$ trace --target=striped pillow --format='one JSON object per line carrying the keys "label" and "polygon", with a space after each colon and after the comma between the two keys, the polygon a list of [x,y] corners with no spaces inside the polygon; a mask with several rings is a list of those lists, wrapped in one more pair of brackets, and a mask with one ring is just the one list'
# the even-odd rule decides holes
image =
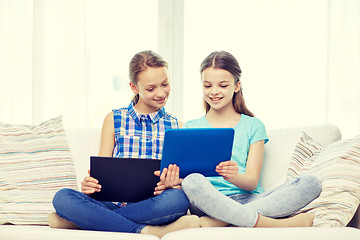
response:
{"label": "striped pillow", "polygon": [[308,165],[312,163],[312,159],[311,159],[314,155],[318,155],[322,150],[324,147],[324,145],[320,143],[313,139],[304,132],[303,132],[292,156],[292,159],[289,165],[287,177],[287,181],[299,175],[304,166],[304,165]]}
{"label": "striped pillow", "polygon": [[348,140],[335,142],[335,143],[325,146],[308,136],[304,133],[294,152],[288,173],[288,179],[301,174],[312,174],[319,178],[322,183],[322,192],[319,197],[302,209],[301,212],[311,212],[315,214],[314,227],[342,227],[347,225],[350,221],[358,208],[360,201],[360,135]]}
{"label": "striped pillow", "polygon": [[28,224],[47,225],[47,214],[53,211],[52,202],[53,195],[60,189],[65,187],[75,189],[77,189],[75,171],[63,125],[61,115],[60,117],[49,120],[37,126],[15,125],[0,123],[0,224],[8,223],[17,224]]}

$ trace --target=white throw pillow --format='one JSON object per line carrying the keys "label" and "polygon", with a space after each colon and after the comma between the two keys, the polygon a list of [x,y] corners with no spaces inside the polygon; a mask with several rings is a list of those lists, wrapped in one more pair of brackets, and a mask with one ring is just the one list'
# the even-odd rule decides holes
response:
{"label": "white throw pillow", "polygon": [[68,188],[77,189],[77,185],[74,167],[63,125],[61,116],[35,126],[0,123],[0,224],[8,223],[15,224],[30,224],[47,225],[47,213],[54,211],[52,204],[52,198],[57,191],[62,188]]}
{"label": "white throw pillow", "polygon": [[305,174],[314,174],[322,183],[322,191],[319,197],[302,209],[301,212],[311,212],[315,214],[314,227],[341,227],[345,226],[349,223],[359,206],[360,198],[360,135],[344,141],[339,141],[329,145],[325,146],[310,137],[304,133],[294,152],[289,168],[288,175],[289,179],[298,175]]}

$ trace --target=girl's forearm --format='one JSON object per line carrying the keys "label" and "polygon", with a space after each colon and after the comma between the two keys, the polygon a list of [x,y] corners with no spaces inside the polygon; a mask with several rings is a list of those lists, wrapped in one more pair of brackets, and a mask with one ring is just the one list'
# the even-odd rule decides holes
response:
{"label": "girl's forearm", "polygon": [[259,180],[258,177],[252,174],[248,173],[242,174],[244,173],[238,173],[234,178],[230,179],[224,179],[231,183],[240,188],[247,191],[252,191],[256,189]]}

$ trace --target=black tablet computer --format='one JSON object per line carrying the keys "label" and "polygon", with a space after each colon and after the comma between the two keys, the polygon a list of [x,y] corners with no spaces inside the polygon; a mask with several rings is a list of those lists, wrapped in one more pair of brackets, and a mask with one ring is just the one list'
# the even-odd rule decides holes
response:
{"label": "black tablet computer", "polygon": [[124,202],[136,202],[147,199],[154,196],[154,191],[160,178],[154,175],[154,171],[159,170],[160,168],[160,160],[154,159],[123,158],[90,156],[90,176],[98,180],[102,187],[100,192],[96,192],[90,195],[93,198],[101,201]]}

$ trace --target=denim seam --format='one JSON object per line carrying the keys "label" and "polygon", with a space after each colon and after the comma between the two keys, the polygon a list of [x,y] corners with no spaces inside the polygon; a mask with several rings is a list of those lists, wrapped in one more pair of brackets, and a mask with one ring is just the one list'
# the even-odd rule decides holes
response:
{"label": "denim seam", "polygon": [[153,219],[143,222],[144,223],[148,225],[151,225],[152,222],[155,222],[161,219],[165,219],[169,217],[170,216],[174,217],[175,219],[180,217],[184,215],[184,213],[174,213],[174,214],[166,216],[164,216],[157,218]]}
{"label": "denim seam", "polygon": [[136,229],[135,233],[141,233],[142,229],[147,226],[143,224],[141,225]]}

